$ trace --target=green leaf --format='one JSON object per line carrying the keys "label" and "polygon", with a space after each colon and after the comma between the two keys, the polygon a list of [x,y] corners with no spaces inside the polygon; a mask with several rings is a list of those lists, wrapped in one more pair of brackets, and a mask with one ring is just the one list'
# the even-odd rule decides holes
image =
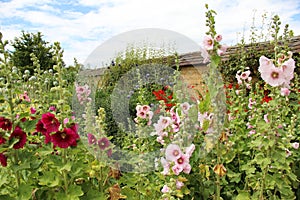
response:
{"label": "green leaf", "polygon": [[43,176],[41,176],[39,180],[39,184],[42,185],[50,187],[55,187],[60,185],[60,182],[59,175],[58,175],[53,172],[47,171],[48,172],[44,172]]}
{"label": "green leaf", "polygon": [[26,200],[31,199],[31,196],[33,187],[29,185],[23,184],[21,184],[18,189],[18,199],[22,200]]}
{"label": "green leaf", "polygon": [[238,195],[235,200],[250,200],[250,194],[248,192],[244,191],[240,191]]}

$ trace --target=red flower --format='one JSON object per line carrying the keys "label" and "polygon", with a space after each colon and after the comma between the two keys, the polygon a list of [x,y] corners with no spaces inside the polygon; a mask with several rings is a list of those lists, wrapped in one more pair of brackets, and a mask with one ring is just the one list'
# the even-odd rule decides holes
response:
{"label": "red flower", "polygon": [[91,144],[89,145],[96,144],[97,140],[95,136],[93,134],[89,133],[87,135],[88,139],[88,143]]}
{"label": "red flower", "polygon": [[47,113],[46,113],[42,115],[42,119],[41,120],[44,125],[45,129],[47,129],[48,134],[49,133],[53,132],[57,132],[59,128],[60,124],[58,120],[55,117],[55,115],[49,112]]}
{"label": "red flower", "polygon": [[27,140],[27,136],[25,132],[24,132],[18,125],[10,136],[9,138],[10,140],[14,138],[17,138],[19,141],[18,142],[14,144],[13,148],[16,149],[18,149],[23,148]]}
{"label": "red flower", "polygon": [[7,165],[7,157],[2,153],[0,153],[0,164],[4,167],[8,166]]}
{"label": "red flower", "polygon": [[79,136],[73,129],[69,128],[64,128],[64,130],[62,131],[58,131],[54,134],[51,135],[51,140],[56,148],[56,146],[57,146],[61,148],[68,148],[70,146],[75,146],[77,145],[76,141],[79,137]]}
{"label": "red flower", "polygon": [[272,100],[272,97],[270,97],[266,95],[266,96],[263,97],[262,102],[262,103],[266,102],[267,103]]}
{"label": "red flower", "polygon": [[2,130],[10,131],[12,128],[12,124],[9,119],[3,118],[5,117],[0,117],[0,128],[4,129]]}
{"label": "red flower", "polygon": [[44,126],[43,122],[42,122],[40,119],[36,125],[36,131],[42,133],[45,137],[45,139],[44,143],[46,144],[50,142],[51,140],[50,134],[49,133],[45,127]]}
{"label": "red flower", "polygon": [[6,141],[7,140],[0,135],[0,145],[5,143]]}

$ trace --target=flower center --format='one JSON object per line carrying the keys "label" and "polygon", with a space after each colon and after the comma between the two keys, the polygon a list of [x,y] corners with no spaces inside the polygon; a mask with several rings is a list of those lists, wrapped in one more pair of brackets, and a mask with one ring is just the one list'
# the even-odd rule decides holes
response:
{"label": "flower center", "polygon": [[177,161],[178,164],[181,164],[185,161],[181,158],[179,158]]}
{"label": "flower center", "polygon": [[212,40],[209,40],[207,41],[208,45],[212,45],[213,44]]}
{"label": "flower center", "polygon": [[277,72],[272,72],[271,75],[272,79],[273,77],[274,79],[279,77],[279,73]]}
{"label": "flower center", "polygon": [[62,139],[65,139],[67,135],[64,133],[62,133],[61,136]]}
{"label": "flower center", "polygon": [[178,156],[179,155],[179,151],[178,150],[174,150],[173,154],[174,156]]}

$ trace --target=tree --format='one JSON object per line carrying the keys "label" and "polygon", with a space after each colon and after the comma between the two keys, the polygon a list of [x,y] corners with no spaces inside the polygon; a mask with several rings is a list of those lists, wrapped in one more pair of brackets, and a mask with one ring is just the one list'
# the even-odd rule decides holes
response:
{"label": "tree", "polygon": [[47,42],[42,38],[43,36],[40,31],[35,34],[33,33],[26,33],[22,30],[22,35],[19,37],[15,37],[15,38],[11,43],[11,44],[14,49],[11,53],[11,60],[14,66],[18,67],[23,73],[27,68],[32,74],[33,72],[33,62],[31,58],[31,54],[33,53],[39,61],[41,68],[41,70],[46,70],[52,68],[54,64],[56,64],[55,60],[53,60],[53,45],[49,45],[49,42]]}

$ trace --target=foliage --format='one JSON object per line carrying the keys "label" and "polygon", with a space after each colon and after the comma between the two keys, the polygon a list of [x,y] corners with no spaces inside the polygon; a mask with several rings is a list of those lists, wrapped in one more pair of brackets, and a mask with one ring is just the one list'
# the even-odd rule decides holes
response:
{"label": "foliage", "polygon": [[11,59],[12,65],[17,66],[19,70],[19,71],[24,72],[26,69],[30,71],[32,75],[34,70],[33,66],[32,55],[34,55],[39,61],[41,68],[41,70],[49,70],[55,64],[57,64],[53,58],[54,58],[54,50],[53,45],[49,45],[49,42],[47,42],[43,39],[43,35],[39,32],[35,33],[26,33],[22,30],[21,36],[17,37],[11,42],[11,46],[15,49],[11,52]]}

